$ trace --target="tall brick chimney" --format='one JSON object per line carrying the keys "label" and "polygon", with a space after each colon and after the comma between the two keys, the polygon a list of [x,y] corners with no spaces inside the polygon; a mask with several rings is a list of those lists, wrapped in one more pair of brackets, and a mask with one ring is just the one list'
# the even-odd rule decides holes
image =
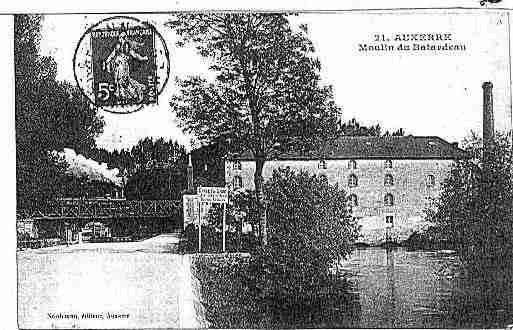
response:
{"label": "tall brick chimney", "polygon": [[493,102],[493,92],[492,94],[493,84],[490,82],[484,82],[482,86],[483,90],[483,142],[485,146],[490,145],[490,143],[493,143],[494,137],[494,125]]}
{"label": "tall brick chimney", "polygon": [[490,82],[484,82],[482,86],[483,90],[483,161],[486,163],[488,160],[494,141],[495,131],[494,124],[493,101],[493,92],[492,94],[493,84]]}

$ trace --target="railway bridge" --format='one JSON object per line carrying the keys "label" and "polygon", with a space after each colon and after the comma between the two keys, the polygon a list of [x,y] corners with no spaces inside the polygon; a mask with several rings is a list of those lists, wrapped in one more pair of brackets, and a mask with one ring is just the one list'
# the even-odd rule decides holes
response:
{"label": "railway bridge", "polygon": [[42,238],[57,238],[70,242],[78,241],[83,238],[93,240],[111,240],[115,238],[135,239],[160,233],[174,231],[182,227],[183,218],[181,201],[169,200],[136,200],[114,199],[59,199],[47,203],[33,210],[20,210],[17,215],[18,231],[29,233],[31,237]]}

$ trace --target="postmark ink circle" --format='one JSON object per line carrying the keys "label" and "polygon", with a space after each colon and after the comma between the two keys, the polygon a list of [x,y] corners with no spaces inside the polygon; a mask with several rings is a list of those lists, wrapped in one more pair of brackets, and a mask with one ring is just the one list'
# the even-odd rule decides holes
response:
{"label": "postmark ink circle", "polygon": [[73,58],[73,69],[75,81],[86,98],[94,105],[105,111],[120,114],[132,113],[140,110],[146,106],[157,104],[159,96],[169,81],[170,68],[169,51],[162,36],[153,25],[133,17],[125,16],[114,16],[102,20],[88,28],[78,41]]}

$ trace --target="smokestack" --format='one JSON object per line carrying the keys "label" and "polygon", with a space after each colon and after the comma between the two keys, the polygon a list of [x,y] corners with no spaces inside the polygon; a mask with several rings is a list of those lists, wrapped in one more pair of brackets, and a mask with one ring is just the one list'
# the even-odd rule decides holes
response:
{"label": "smokestack", "polygon": [[493,143],[494,137],[494,125],[493,102],[493,95],[492,91],[493,85],[491,82],[484,82],[482,86],[483,90],[483,141],[486,147]]}
{"label": "smokestack", "polygon": [[187,176],[187,188],[188,192],[192,193],[194,190],[194,185],[193,170],[191,153],[189,153],[188,158]]}
{"label": "smokestack", "polygon": [[486,163],[490,153],[494,142],[494,124],[493,101],[493,95],[492,91],[493,85],[491,82],[484,82],[482,86],[483,90],[483,148],[483,159]]}

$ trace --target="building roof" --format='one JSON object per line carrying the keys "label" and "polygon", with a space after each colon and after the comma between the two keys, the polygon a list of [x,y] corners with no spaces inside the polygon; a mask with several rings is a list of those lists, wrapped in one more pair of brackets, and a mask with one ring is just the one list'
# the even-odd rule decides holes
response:
{"label": "building roof", "polygon": [[[272,159],[277,160],[302,160],[325,159],[460,159],[469,157],[465,151],[458,147],[456,143],[452,144],[436,136],[405,136],[365,137],[345,136],[325,143],[314,150],[303,152],[286,152],[273,156]],[[254,160],[252,152],[246,152],[239,156],[233,155],[230,159],[249,160]]]}

